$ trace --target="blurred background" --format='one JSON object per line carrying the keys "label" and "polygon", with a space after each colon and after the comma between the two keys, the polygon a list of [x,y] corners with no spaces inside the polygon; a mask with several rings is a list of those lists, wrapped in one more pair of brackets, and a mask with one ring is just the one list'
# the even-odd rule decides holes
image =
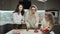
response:
{"label": "blurred background", "polygon": [[[32,5],[30,4],[35,4],[38,8],[38,10],[44,10],[44,11],[53,13],[55,20],[55,24],[58,24],[59,28],[58,26],[56,29],[59,29],[60,26],[59,26],[60,24],[60,0],[48,0],[46,1],[42,0],[44,1],[38,0],[0,0],[0,12],[5,11],[9,12],[7,11],[12,12],[15,10],[15,9],[18,3],[22,3],[24,5],[24,9],[30,9],[28,8]],[[0,30],[1,32],[0,33],[3,34],[5,33],[4,30],[5,32],[7,28],[9,31],[8,27],[9,29],[11,27],[10,31],[12,28],[11,26],[13,25],[9,26],[10,27],[6,26],[6,28],[4,24],[3,27],[0,25]],[[1,22],[0,20],[0,24],[3,24]],[[56,31],[54,31],[58,33],[56,34],[58,34],[59,30],[58,32]],[[1,16],[1,12],[0,15]],[[2,14],[4,14],[3,12]],[[1,21],[1,17],[0,18]],[[11,21],[11,20],[10,19],[10,21]],[[2,33],[2,32],[3,32],[3,33]]]}

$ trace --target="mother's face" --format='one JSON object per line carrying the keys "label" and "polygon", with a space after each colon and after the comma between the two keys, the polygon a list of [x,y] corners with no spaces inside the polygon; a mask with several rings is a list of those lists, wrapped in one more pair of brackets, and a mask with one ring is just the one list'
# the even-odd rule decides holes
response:
{"label": "mother's face", "polygon": [[23,5],[19,5],[19,11],[22,11],[23,9]]}
{"label": "mother's face", "polygon": [[34,14],[36,12],[36,8],[35,7],[31,7],[31,12]]}

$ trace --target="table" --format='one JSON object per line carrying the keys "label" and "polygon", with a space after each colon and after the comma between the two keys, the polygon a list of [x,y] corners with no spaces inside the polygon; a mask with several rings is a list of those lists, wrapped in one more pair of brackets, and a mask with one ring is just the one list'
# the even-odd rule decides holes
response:
{"label": "table", "polygon": [[[39,30],[38,29],[38,33],[34,33],[34,29],[30,29],[29,31],[26,31],[26,29],[21,29],[20,32],[20,34],[41,34],[43,33]],[[12,34],[14,29],[10,31],[5,34]]]}

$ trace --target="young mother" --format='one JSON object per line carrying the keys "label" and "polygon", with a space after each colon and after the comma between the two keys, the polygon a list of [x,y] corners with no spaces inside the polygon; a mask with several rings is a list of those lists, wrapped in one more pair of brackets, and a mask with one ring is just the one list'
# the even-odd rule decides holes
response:
{"label": "young mother", "polygon": [[37,28],[38,26],[39,20],[39,16],[37,12],[37,7],[35,5],[31,5],[29,9],[29,11],[26,15],[25,21],[27,25],[27,28]]}
{"label": "young mother", "polygon": [[[20,24],[24,24],[24,12],[25,14],[24,9],[22,4],[18,4],[16,8],[15,12],[13,12],[13,20],[14,24],[18,24],[19,25]],[[18,26],[15,27],[17,28]]]}

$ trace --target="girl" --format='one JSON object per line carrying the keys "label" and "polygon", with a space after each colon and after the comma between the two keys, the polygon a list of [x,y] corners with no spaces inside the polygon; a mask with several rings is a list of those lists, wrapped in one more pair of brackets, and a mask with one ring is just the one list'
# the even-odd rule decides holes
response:
{"label": "girl", "polygon": [[54,18],[52,14],[53,13],[47,12],[45,14],[45,19],[43,19],[42,23],[40,24],[42,24],[41,28],[44,34],[44,32],[46,32],[50,31],[53,27],[55,24],[54,25],[55,21],[54,23]]}

